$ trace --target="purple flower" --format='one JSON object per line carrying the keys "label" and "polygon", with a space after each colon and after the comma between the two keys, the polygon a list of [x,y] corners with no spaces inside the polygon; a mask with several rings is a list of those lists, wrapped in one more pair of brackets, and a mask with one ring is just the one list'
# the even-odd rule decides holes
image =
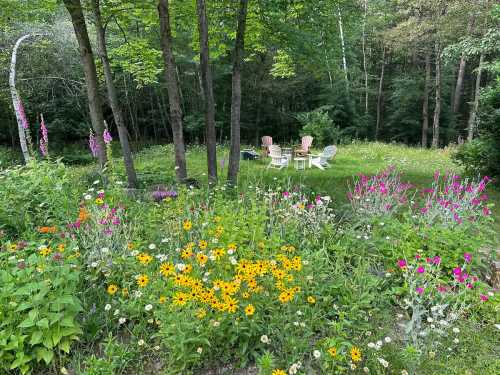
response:
{"label": "purple flower", "polygon": [[107,128],[106,128],[103,133],[103,139],[105,143],[105,144],[109,145],[111,143],[112,139],[111,135],[108,130]]}
{"label": "purple flower", "polygon": [[177,197],[177,193],[176,191],[156,190],[153,192],[152,193],[152,197],[155,202],[160,202],[165,199],[168,198],[175,198]]}
{"label": "purple flower", "polygon": [[23,104],[20,98],[19,101],[17,108],[17,111],[19,115],[22,125],[23,129],[27,130],[29,127],[29,125],[26,116]]}
{"label": "purple flower", "polygon": [[423,294],[425,289],[421,287],[417,287],[416,290],[416,292],[420,295],[422,295]]}
{"label": "purple flower", "polygon": [[39,146],[41,154],[45,157],[48,155],[48,132],[44,119],[43,114],[41,114],[41,122],[40,127],[41,133],[40,146]]}
{"label": "purple flower", "polygon": [[435,265],[439,265],[441,261],[441,260],[440,256],[434,256],[433,261],[433,262]]}
{"label": "purple flower", "polygon": [[285,199],[289,197],[289,195],[290,195],[288,191],[283,192],[282,194]]}
{"label": "purple flower", "polygon": [[417,272],[421,274],[423,274],[425,272],[425,268],[423,266],[419,266],[417,269]]}
{"label": "purple flower", "polygon": [[457,267],[453,269],[452,272],[454,275],[458,276],[462,274],[462,269],[459,267]]}
{"label": "purple flower", "polygon": [[481,294],[480,295],[480,300],[484,302],[488,301],[488,299],[489,299],[487,295]]}
{"label": "purple flower", "polygon": [[97,142],[96,138],[93,132],[91,131],[90,130],[89,139],[89,147],[91,151],[92,156],[96,158],[98,155],[99,146]]}
{"label": "purple flower", "polygon": [[472,259],[472,255],[469,253],[464,253],[464,260],[468,263],[470,263]]}

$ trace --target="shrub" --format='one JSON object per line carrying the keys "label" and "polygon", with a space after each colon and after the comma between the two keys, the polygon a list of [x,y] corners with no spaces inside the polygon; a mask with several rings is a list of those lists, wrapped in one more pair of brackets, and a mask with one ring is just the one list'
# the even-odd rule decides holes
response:
{"label": "shrub", "polygon": [[77,259],[78,253],[65,251],[65,242],[56,243],[48,240],[36,243],[30,242],[4,243],[0,252],[0,315],[1,319],[0,330],[0,368],[7,371],[17,369],[24,374],[29,372],[35,362],[44,361],[48,366],[60,350],[68,354],[72,342],[82,333],[77,320],[77,315],[81,309],[79,300],[75,295],[79,281],[79,275]]}
{"label": "shrub", "polygon": [[0,229],[4,229],[8,235],[33,235],[33,228],[43,227],[66,222],[77,200],[78,184],[75,184],[74,177],[66,167],[60,162],[40,162],[32,161],[28,165],[14,167],[0,172],[0,183],[2,187],[0,191]]}
{"label": "shrub", "polygon": [[314,136],[315,144],[319,145],[336,144],[340,141],[341,133],[340,128],[335,125],[328,112],[332,108],[329,106],[324,106],[310,112],[301,113],[297,115],[297,119],[303,126],[301,133],[302,136],[307,135]]}

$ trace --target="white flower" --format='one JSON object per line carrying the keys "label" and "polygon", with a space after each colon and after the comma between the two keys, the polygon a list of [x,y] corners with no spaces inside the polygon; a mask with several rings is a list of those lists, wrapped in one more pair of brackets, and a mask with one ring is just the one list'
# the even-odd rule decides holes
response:
{"label": "white flower", "polygon": [[368,367],[364,367],[363,369],[364,373],[369,373],[370,371]]}
{"label": "white flower", "polygon": [[146,342],[142,339],[141,338],[138,342],[139,347],[140,346],[143,346],[145,343]]}
{"label": "white flower", "polygon": [[300,325],[302,328],[306,326],[307,325],[303,322],[301,322]]}
{"label": "white flower", "polygon": [[495,326],[499,331],[500,329],[500,324],[495,324]]}
{"label": "white flower", "polygon": [[197,349],[197,353],[200,354],[203,352],[203,348],[202,347],[198,347]]}
{"label": "white flower", "polygon": [[370,335],[371,337],[372,332],[371,331],[367,331],[366,330],[365,335],[369,337]]}
{"label": "white flower", "polygon": [[107,311],[111,310],[111,306],[112,307],[110,304],[106,304],[104,310]]}
{"label": "white flower", "polygon": [[142,296],[142,292],[138,290],[134,292],[134,297],[136,298],[140,298]]}
{"label": "white flower", "polygon": [[295,325],[293,326],[299,326],[299,322],[295,321],[293,324]]}
{"label": "white flower", "polygon": [[136,250],[134,250],[129,254],[133,257],[134,257],[138,255],[140,253]]}
{"label": "white flower", "polygon": [[98,263],[96,262],[92,262],[91,265],[91,267],[96,268],[98,265]]}
{"label": "white flower", "polygon": [[409,375],[408,371],[404,369],[401,371],[401,375]]}
{"label": "white flower", "polygon": [[270,342],[270,340],[267,335],[262,335],[260,339],[261,342],[265,344],[269,344]]}
{"label": "white flower", "polygon": [[295,313],[299,316],[302,316],[303,314],[300,310]]}
{"label": "white flower", "polygon": [[428,322],[430,323],[434,321],[432,317],[428,317],[427,319],[427,323]]}
{"label": "white flower", "polygon": [[109,248],[105,247],[104,246],[101,250],[102,253],[105,254],[109,252]]}
{"label": "white flower", "polygon": [[460,331],[460,329],[456,327],[455,327],[452,329],[453,333],[459,333]]}
{"label": "white flower", "polygon": [[228,255],[232,255],[234,252],[234,250],[232,249],[228,249],[227,251]]}
{"label": "white flower", "polygon": [[126,318],[122,317],[120,318],[119,319],[119,323],[120,325],[125,323],[126,322]]}
{"label": "white flower", "polygon": [[145,306],[145,311],[151,311],[153,308],[154,307],[150,304],[149,304]]}
{"label": "white flower", "polygon": [[457,338],[456,338],[452,341],[456,344],[457,344],[461,341]]}
{"label": "white flower", "polygon": [[165,243],[169,242],[169,238],[162,238],[161,242],[164,243]]}
{"label": "white flower", "polygon": [[350,367],[353,371],[354,370],[358,367],[353,363],[350,363]]}
{"label": "white flower", "polygon": [[177,166],[174,166],[176,167],[173,169],[177,170],[181,167]]}
{"label": "white flower", "polygon": [[313,353],[314,358],[318,359],[319,358],[321,357],[321,352],[318,350],[314,350]]}
{"label": "white flower", "polygon": [[236,265],[238,263],[235,257],[230,257],[230,262],[232,265]]}
{"label": "white flower", "polygon": [[186,267],[184,263],[178,263],[174,266],[180,271],[183,271],[185,268]]}
{"label": "white flower", "polygon": [[119,315],[120,312],[119,309],[117,309],[115,310],[113,315],[115,316]]}
{"label": "white flower", "polygon": [[393,340],[388,336],[386,337],[385,337],[384,341],[387,343],[389,343]]}
{"label": "white flower", "polygon": [[372,349],[376,347],[375,343],[371,342],[369,342],[367,346]]}
{"label": "white flower", "polygon": [[385,359],[381,358],[377,358],[380,364],[385,368],[386,368],[390,365],[389,364]]}
{"label": "white flower", "polygon": [[147,247],[151,250],[152,250],[156,249],[156,245],[153,243],[152,243]]}
{"label": "white flower", "polygon": [[384,344],[383,343],[381,340],[378,340],[376,343],[377,346],[380,347]]}
{"label": "white flower", "polygon": [[84,196],[84,199],[87,200],[93,199],[91,198],[93,197],[89,194],[88,194]]}
{"label": "white flower", "polygon": [[155,351],[159,351],[160,350],[160,346],[156,345],[158,346],[156,346],[153,348]]}
{"label": "white flower", "polygon": [[220,326],[220,322],[218,321],[213,321],[213,327],[219,327]]}
{"label": "white flower", "polygon": [[96,185],[100,183],[100,181],[99,180],[95,180],[93,183],[93,185]]}

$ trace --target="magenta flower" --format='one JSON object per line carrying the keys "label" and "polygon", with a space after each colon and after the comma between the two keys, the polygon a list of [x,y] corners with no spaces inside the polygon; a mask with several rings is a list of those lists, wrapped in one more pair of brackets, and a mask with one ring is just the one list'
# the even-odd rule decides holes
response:
{"label": "magenta flower", "polygon": [[484,216],[488,216],[491,215],[491,211],[488,207],[484,206],[486,207],[483,207],[482,211]]}
{"label": "magenta flower", "polygon": [[21,100],[22,99],[19,99],[19,103],[17,109],[18,112],[20,117],[23,129],[27,130],[29,127],[29,125],[26,116],[23,104]]}
{"label": "magenta flower", "polygon": [[457,268],[454,268],[452,272],[453,272],[453,274],[457,276],[462,274],[462,269],[459,267],[455,267]]}
{"label": "magenta flower", "polygon": [[421,257],[418,253],[416,256],[415,254],[415,259],[417,259],[417,260],[421,258]]}
{"label": "magenta flower", "polygon": [[423,266],[419,266],[417,269],[417,272],[421,274],[423,274],[425,272],[425,268]]}
{"label": "magenta flower", "polygon": [[48,132],[44,119],[43,114],[41,114],[41,122],[40,127],[41,135],[40,144],[39,146],[41,154],[45,157],[48,155]]}
{"label": "magenta flower", "polygon": [[464,260],[468,263],[470,263],[472,259],[472,255],[469,253],[464,253]]}
{"label": "magenta flower", "polygon": [[283,192],[282,194],[284,198],[288,198],[290,194],[288,191]]}
{"label": "magenta flower", "polygon": [[89,147],[91,151],[91,153],[93,157],[97,157],[98,155],[99,146],[97,142],[96,138],[93,132],[91,131],[90,130],[89,139]]}
{"label": "magenta flower", "polygon": [[488,301],[488,299],[489,299],[487,295],[481,294],[480,295],[480,300],[484,302]]}
{"label": "magenta flower", "polygon": [[435,265],[439,265],[441,261],[441,260],[440,256],[434,256],[433,261],[433,262]]}
{"label": "magenta flower", "polygon": [[106,128],[103,133],[103,139],[106,145],[109,145],[111,143],[112,139],[111,135],[108,130],[107,128]]}
{"label": "magenta flower", "polygon": [[406,268],[407,264],[406,260],[402,259],[401,258],[398,262],[398,265],[401,269]]}
{"label": "magenta flower", "polygon": [[447,287],[445,286],[439,285],[437,288],[438,292],[443,293],[447,291]]}
{"label": "magenta flower", "polygon": [[416,292],[420,295],[422,295],[423,294],[425,289],[421,287],[417,287],[416,290]]}

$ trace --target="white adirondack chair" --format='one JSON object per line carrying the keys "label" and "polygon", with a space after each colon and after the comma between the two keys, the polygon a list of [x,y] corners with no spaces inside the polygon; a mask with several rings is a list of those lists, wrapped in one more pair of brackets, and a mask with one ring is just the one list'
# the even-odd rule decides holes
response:
{"label": "white adirondack chair", "polygon": [[310,159],[310,166],[314,166],[319,168],[319,169],[323,170],[326,168],[330,167],[330,165],[328,161],[334,158],[337,152],[337,147],[332,145],[325,147],[322,153],[317,155],[309,155]]}
{"label": "white adirondack chair", "polygon": [[271,145],[267,148],[269,148],[269,156],[271,157],[271,161],[267,168],[274,168],[281,169],[284,167],[288,166],[288,162],[289,162],[288,158],[284,155],[282,154],[280,146],[276,145]]}

